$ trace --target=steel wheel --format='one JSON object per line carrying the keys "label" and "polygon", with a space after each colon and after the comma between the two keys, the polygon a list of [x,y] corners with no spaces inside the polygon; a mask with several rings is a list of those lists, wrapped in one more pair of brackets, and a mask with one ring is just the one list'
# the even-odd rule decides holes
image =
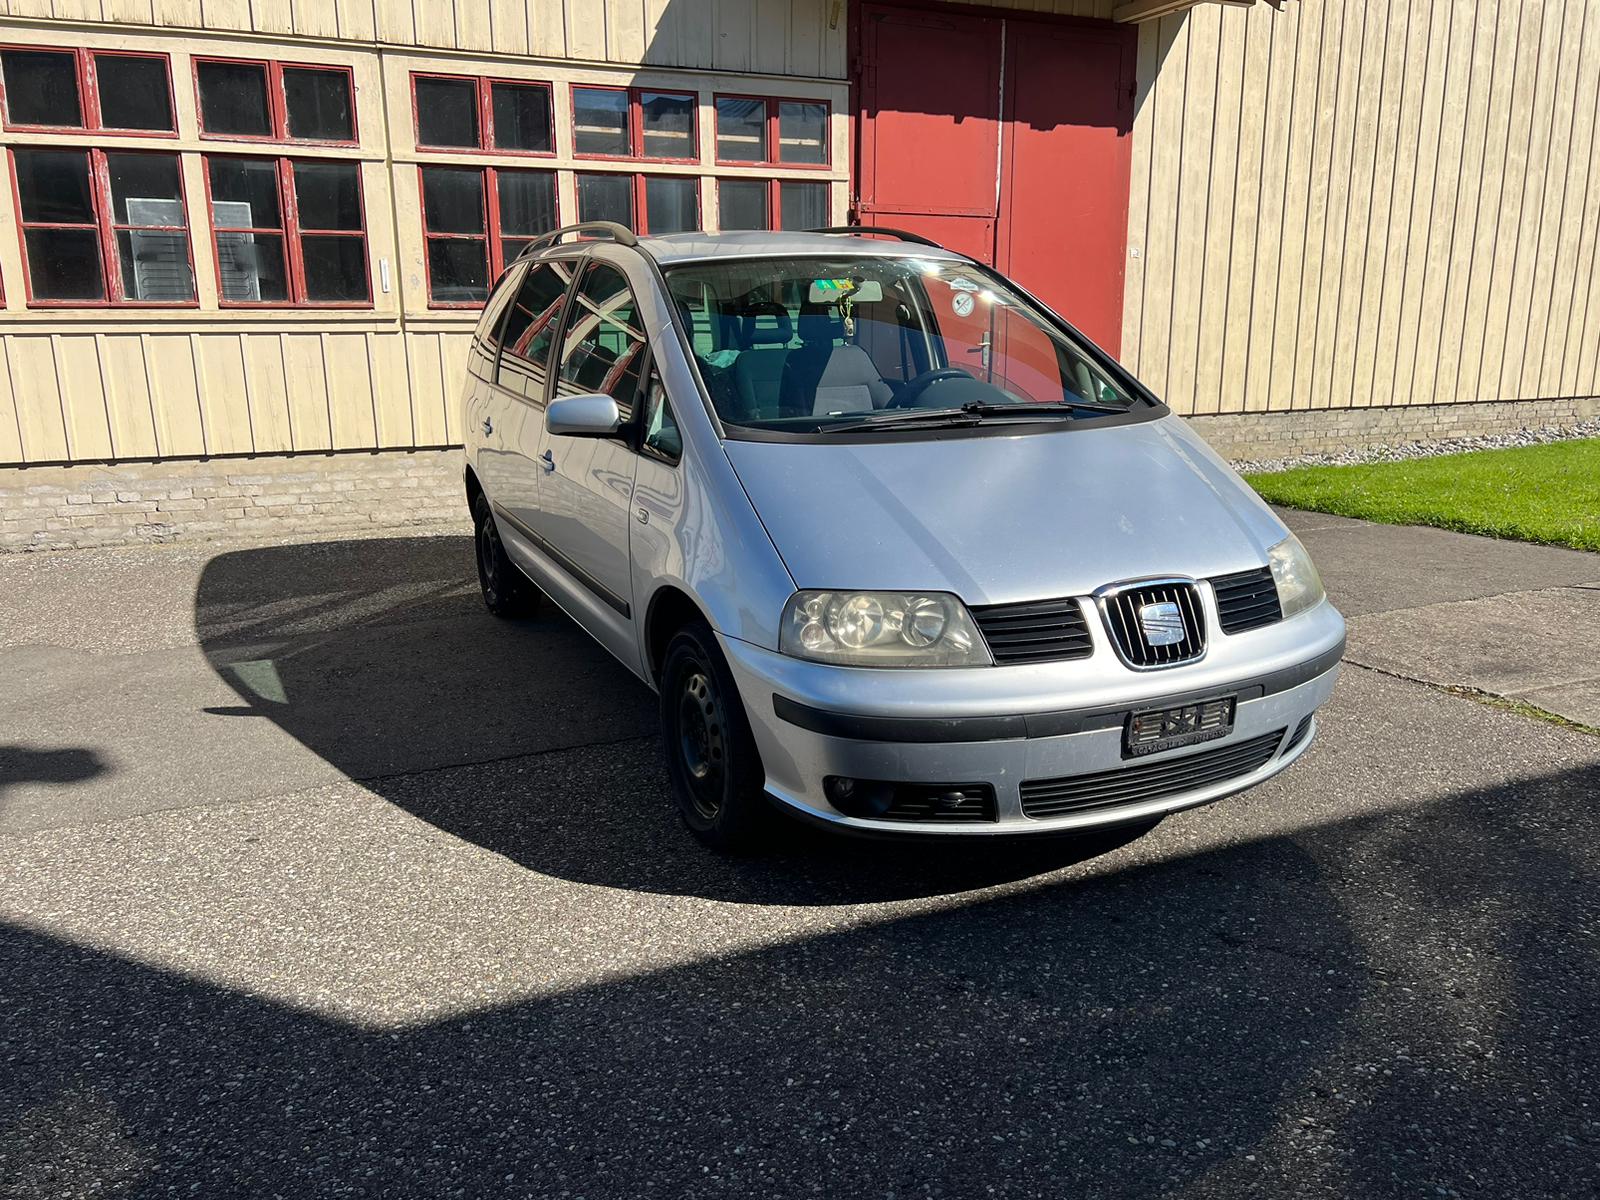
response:
{"label": "steel wheel", "polygon": [[721,809],[726,755],[724,738],[725,724],[713,683],[704,670],[695,670],[685,678],[679,701],[679,749],[688,778],[696,811],[707,820],[714,820]]}

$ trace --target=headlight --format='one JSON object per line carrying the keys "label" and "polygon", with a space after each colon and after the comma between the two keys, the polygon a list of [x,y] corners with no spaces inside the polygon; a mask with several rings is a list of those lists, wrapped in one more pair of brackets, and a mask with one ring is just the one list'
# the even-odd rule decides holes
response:
{"label": "headlight", "polygon": [[954,595],[931,593],[803,591],[795,594],[785,606],[780,633],[780,649],[784,654],[820,662],[860,666],[959,667],[993,665],[988,649],[965,606]]}
{"label": "headlight", "polygon": [[1267,551],[1284,618],[1291,617],[1312,607],[1324,599],[1325,591],[1318,572],[1305,548],[1295,536],[1291,535]]}

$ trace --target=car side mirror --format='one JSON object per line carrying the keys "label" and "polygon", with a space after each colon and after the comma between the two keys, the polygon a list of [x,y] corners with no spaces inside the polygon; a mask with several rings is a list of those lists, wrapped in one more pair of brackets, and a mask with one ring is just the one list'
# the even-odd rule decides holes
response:
{"label": "car side mirror", "polygon": [[558,397],[549,403],[545,416],[546,430],[553,435],[576,437],[611,437],[617,435],[622,425],[621,413],[614,399],[602,393]]}

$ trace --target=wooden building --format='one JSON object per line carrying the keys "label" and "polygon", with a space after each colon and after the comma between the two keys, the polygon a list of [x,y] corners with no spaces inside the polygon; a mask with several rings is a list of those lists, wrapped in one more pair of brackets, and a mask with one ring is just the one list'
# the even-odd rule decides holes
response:
{"label": "wooden building", "polygon": [[1277,429],[1457,430],[1592,415],[1600,388],[1600,113],[1600,0],[1233,0],[1015,0],[1010,4],[827,0],[0,0],[0,214],[0,467],[450,447],[459,440],[455,391],[466,338],[489,280],[526,238],[554,224],[605,215],[650,231],[872,222],[922,230],[995,264],[1050,299],[1182,413],[1212,417],[1224,443],[1271,446]]}

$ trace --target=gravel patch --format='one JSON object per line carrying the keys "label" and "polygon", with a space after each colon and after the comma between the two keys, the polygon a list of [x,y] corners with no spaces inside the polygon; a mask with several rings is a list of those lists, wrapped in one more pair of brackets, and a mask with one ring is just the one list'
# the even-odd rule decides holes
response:
{"label": "gravel patch", "polygon": [[1234,460],[1231,465],[1242,474],[1274,472],[1305,466],[1349,465],[1407,460],[1485,450],[1515,448],[1571,440],[1600,437],[1600,419],[1592,419],[1570,425],[1522,429],[1510,432],[1456,437],[1430,441],[1420,441],[1267,459]]}

